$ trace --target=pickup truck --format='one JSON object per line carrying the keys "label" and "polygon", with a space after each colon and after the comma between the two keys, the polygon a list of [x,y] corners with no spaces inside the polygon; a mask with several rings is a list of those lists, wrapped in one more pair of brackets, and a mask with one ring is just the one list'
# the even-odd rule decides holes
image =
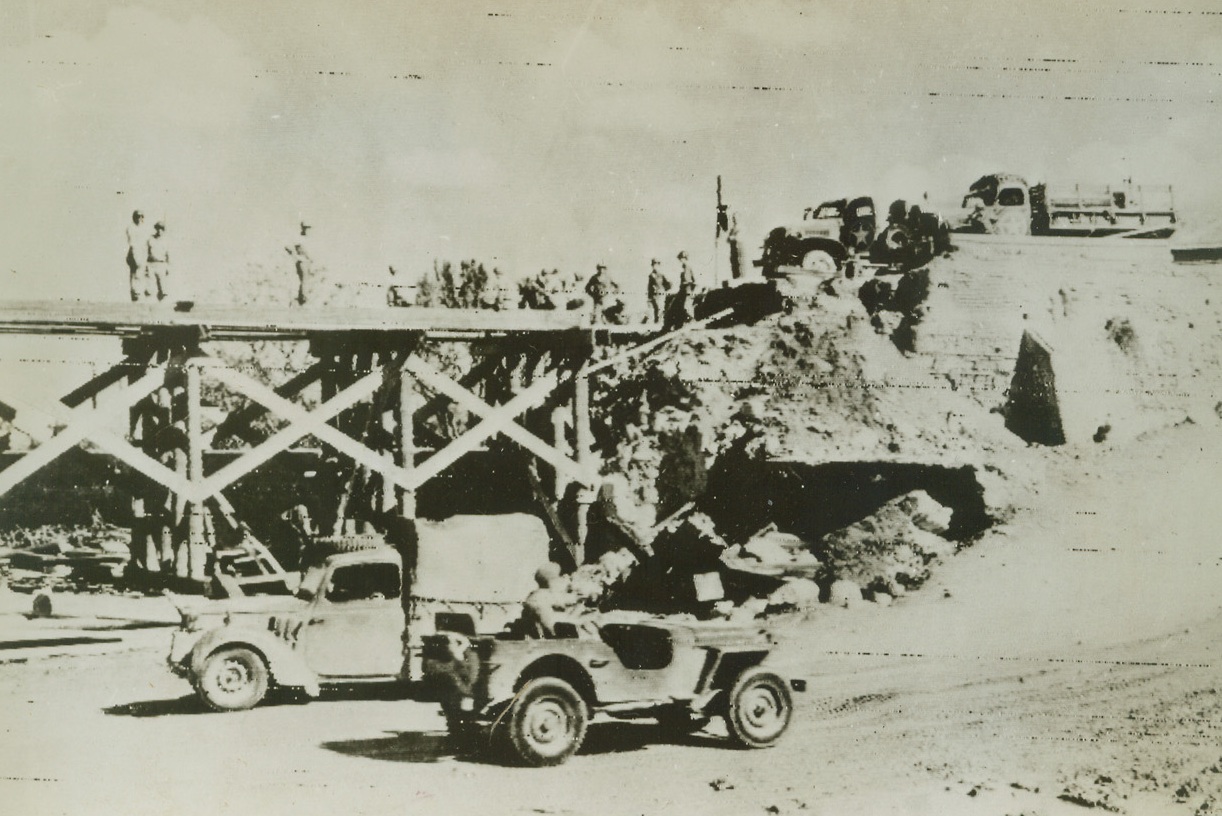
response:
{"label": "pickup truck", "polygon": [[514,638],[505,635],[468,637],[453,633],[440,633],[424,638],[425,685],[440,702],[453,738],[462,739],[489,732],[481,744],[505,743],[519,762],[535,766],[560,765],[582,746],[590,720],[598,714],[621,719],[654,718],[665,728],[685,732],[700,730],[712,716],[723,716],[731,742],[745,748],[763,748],[773,745],[789,727],[793,709],[791,691],[805,691],[804,679],[785,680],[764,665],[775,644],[766,628],[718,623],[678,622],[651,619],[638,622],[607,622],[597,627],[597,636],[573,630],[555,639]]}
{"label": "pickup truck", "polygon": [[442,629],[473,634],[499,631],[521,614],[521,601],[534,587],[533,572],[548,556],[548,537],[541,519],[517,513],[505,516],[457,516],[439,523],[417,522],[418,541],[414,579],[406,581],[400,553],[385,544],[351,552],[332,553],[306,569],[293,596],[264,596],[208,601],[174,598],[183,620],[173,636],[168,662],[172,672],[190,681],[203,702],[216,711],[246,710],[260,703],[273,688],[295,689],[316,698],[323,687],[362,683],[411,682],[420,680],[422,637]]}

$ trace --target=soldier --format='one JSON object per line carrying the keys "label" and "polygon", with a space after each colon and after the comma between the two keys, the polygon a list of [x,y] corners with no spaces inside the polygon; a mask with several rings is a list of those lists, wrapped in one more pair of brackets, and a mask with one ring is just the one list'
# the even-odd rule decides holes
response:
{"label": "soldier", "polygon": [[522,618],[526,636],[531,637],[546,638],[555,637],[556,624],[566,617],[565,613],[571,610],[577,599],[570,589],[568,581],[562,577],[560,566],[552,561],[539,568],[534,577],[539,587],[528,595],[524,601]]}
{"label": "soldier", "polygon": [[679,294],[682,300],[685,320],[691,320],[694,316],[694,302],[697,290],[697,286],[694,272],[688,262],[688,256],[686,251],[680,251],[677,257],[681,266],[679,286]]}
{"label": "soldier", "polygon": [[611,278],[605,265],[599,264],[596,268],[596,274],[586,283],[585,292],[590,296],[592,313],[590,322],[597,323],[606,322],[606,309],[612,296],[618,292],[618,287]]}
{"label": "soldier", "polygon": [[660,261],[656,258],[651,261],[651,270],[649,274],[647,285],[647,295],[651,311],[653,323],[661,323],[664,317],[667,297],[673,287],[671,281],[662,273]]}
{"label": "soldier", "polygon": [[307,297],[307,278],[311,276],[312,272],[313,261],[307,249],[308,231],[313,227],[303,222],[300,225],[300,232],[298,240],[293,246],[284,248],[293,259],[297,280],[297,291],[294,299],[297,305],[305,305]]}
{"label": "soldier", "polygon": [[151,295],[147,273],[147,242],[151,234],[144,224],[144,214],[138,210],[132,213],[132,222],[126,229],[127,250],[126,261],[129,271],[130,298],[133,303]]}
{"label": "soldier", "polygon": [[164,222],[159,221],[154,225],[153,234],[148,238],[146,247],[147,267],[147,275],[151,278],[150,285],[155,283],[157,300],[161,301],[169,296],[170,282],[170,256],[168,243],[164,234],[166,229]]}
{"label": "soldier", "polygon": [[391,307],[404,307],[412,305],[415,299],[410,296],[410,286],[401,284],[397,269],[392,264],[388,269],[390,280],[387,287],[386,296],[387,305]]}

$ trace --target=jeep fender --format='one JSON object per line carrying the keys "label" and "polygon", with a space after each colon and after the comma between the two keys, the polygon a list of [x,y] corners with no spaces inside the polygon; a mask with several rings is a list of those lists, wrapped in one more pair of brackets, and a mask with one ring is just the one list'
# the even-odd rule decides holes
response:
{"label": "jeep fender", "polygon": [[190,658],[191,674],[193,678],[199,676],[205,660],[219,649],[237,646],[243,646],[251,649],[263,656],[267,663],[273,680],[277,686],[302,688],[311,698],[319,695],[319,685],[317,677],[307,666],[301,654],[271,632],[232,626],[225,626],[206,633],[193,648]]}

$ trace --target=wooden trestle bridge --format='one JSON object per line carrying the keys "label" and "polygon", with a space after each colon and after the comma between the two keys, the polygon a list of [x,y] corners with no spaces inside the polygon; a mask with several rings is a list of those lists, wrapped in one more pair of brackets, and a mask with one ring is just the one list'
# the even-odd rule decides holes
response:
{"label": "wooden trestle bridge", "polygon": [[[15,426],[38,443],[0,472],[0,498],[73,447],[84,444],[115,458],[149,481],[132,480],[132,569],[190,583],[208,582],[220,525],[242,526],[224,492],[279,454],[310,437],[351,461],[367,487],[365,504],[341,509],[338,520],[388,513],[415,519],[417,488],[501,434],[542,462],[555,495],[578,484],[578,523],[567,539],[575,562],[583,560],[584,518],[598,480],[590,422],[591,376],[619,360],[641,354],[670,338],[657,326],[588,326],[576,312],[462,310],[433,308],[329,309],[41,302],[0,302],[0,334],[114,337],[121,343],[122,360],[54,401],[32,401],[19,383],[0,383],[0,398]],[[251,341],[306,346],[309,362],[276,385],[251,376],[230,352]],[[421,446],[426,421],[456,407],[469,416],[464,429]],[[229,392],[226,402],[240,405],[216,422],[216,407],[204,411],[204,390]],[[224,440],[246,440],[207,472],[204,456]],[[279,418],[270,431],[255,433],[254,424],[271,414]],[[54,419],[55,433],[35,430],[29,419]],[[443,355],[463,347],[461,373]]]}

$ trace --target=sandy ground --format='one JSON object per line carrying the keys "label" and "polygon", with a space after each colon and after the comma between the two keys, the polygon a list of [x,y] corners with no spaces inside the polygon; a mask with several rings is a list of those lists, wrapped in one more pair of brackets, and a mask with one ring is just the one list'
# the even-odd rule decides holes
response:
{"label": "sandy ground", "polygon": [[229,716],[207,713],[161,664],[169,636],[166,629],[133,630],[100,652],[57,656],[4,653],[0,676],[6,702],[0,746],[5,768],[0,785],[7,812],[32,814],[377,813],[407,808],[424,813],[558,813],[1073,814],[1092,806],[1136,814],[1214,813],[1222,809],[1222,552],[1216,544],[1222,504],[1216,477],[1222,460],[1222,435],[1216,425],[1173,428],[1119,451],[1051,457],[1045,487],[1030,510],[942,566],[934,582],[890,607],[821,608],[811,619],[786,624],[777,665],[811,680],[789,735],[774,749],[747,753],[723,746],[717,725],[693,738],[671,738],[646,725],[611,724],[593,729],[587,749],[564,767],[540,770],[509,768],[448,752],[434,707],[384,696],[339,694],[305,705],[284,703]]}
{"label": "sandy ground", "polygon": [[[372,814],[389,812],[531,814],[965,814],[1023,816],[1116,812],[1134,814],[1222,814],[1222,489],[1222,425],[1217,412],[1222,330],[1217,269],[1077,265],[1067,277],[1064,257],[1047,262],[1020,254],[984,258],[964,252],[947,271],[947,297],[932,303],[922,356],[895,359],[888,379],[955,381],[986,409],[1000,402],[1022,329],[1031,326],[1071,337],[1074,320],[1097,335],[1105,319],[1131,318],[1141,343],[1123,387],[1133,390],[1140,409],[1104,443],[1015,452],[1010,470],[1034,488],[1015,517],[935,569],[933,581],[889,607],[819,608],[808,619],[783,622],[777,667],[810,681],[785,740],[771,750],[747,752],[727,748],[718,725],[691,738],[676,738],[644,724],[596,725],[583,752],[559,769],[512,769],[448,752],[436,707],[384,695],[333,694],[307,705],[280,703],[237,714],[210,714],[162,664],[171,636],[165,627],[122,628],[122,620],[154,623],[174,617],[162,600],[62,598],[55,608],[66,618],[26,621],[29,596],[0,595],[0,759],[0,798],[7,814]],[[16,640],[90,636],[102,642],[25,647]]]}

